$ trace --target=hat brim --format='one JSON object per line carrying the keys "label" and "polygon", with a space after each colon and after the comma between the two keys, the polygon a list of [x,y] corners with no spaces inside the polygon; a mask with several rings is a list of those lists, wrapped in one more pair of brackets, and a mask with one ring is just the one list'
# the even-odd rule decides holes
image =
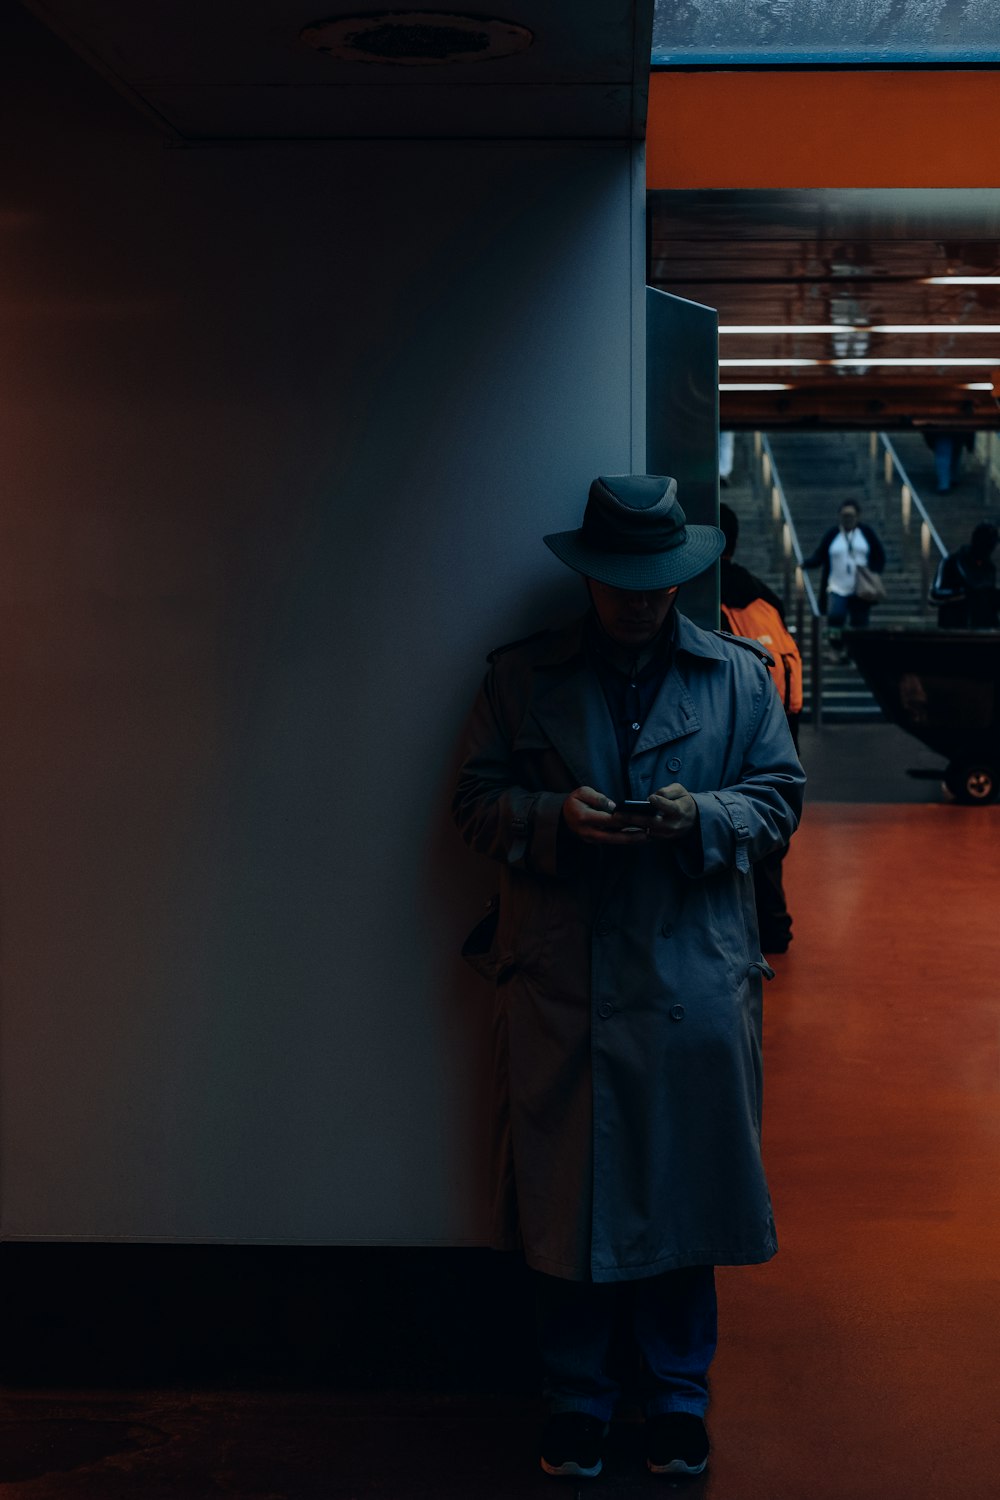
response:
{"label": "hat brim", "polygon": [[542,539],[560,561],[576,571],[599,582],[627,590],[651,590],[677,586],[697,576],[713,564],[723,553],[726,544],[724,532],[713,526],[687,524],[684,544],[672,550],[647,554],[600,551],[584,543],[580,529],[546,535]]}

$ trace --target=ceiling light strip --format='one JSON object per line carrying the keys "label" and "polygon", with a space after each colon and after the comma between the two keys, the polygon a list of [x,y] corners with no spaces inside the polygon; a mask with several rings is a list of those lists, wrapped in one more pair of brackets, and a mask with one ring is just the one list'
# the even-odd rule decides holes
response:
{"label": "ceiling light strip", "polygon": [[879,334],[934,334],[938,333],[961,334],[1000,334],[1000,324],[939,324],[937,325],[872,325],[868,331]]}
{"label": "ceiling light strip", "polygon": [[814,358],[749,358],[747,359],[719,359],[719,368],[733,367],[747,368],[752,367],[770,368],[778,366],[795,366],[800,367],[815,366],[825,362]]}
{"label": "ceiling light strip", "polygon": [[1000,368],[1000,354],[990,357],[978,358],[936,357],[932,356],[888,358],[868,355],[819,359],[787,358],[720,359],[718,363],[720,368],[824,367],[917,367],[922,366],[931,368],[981,366]]}
{"label": "ceiling light strip", "polygon": [[[718,388],[720,392],[770,392],[791,390],[796,388],[792,383],[753,382],[743,383],[720,382]],[[993,392],[995,388],[992,382],[973,382],[961,384],[959,388],[970,391]]]}
{"label": "ceiling light strip", "polygon": [[869,331],[865,328],[856,329],[855,325],[720,325],[718,331],[720,335],[745,335],[794,333],[803,335],[861,331]]}
{"label": "ceiling light strip", "polygon": [[1000,324],[967,324],[945,323],[934,325],[739,325],[720,325],[718,334],[729,336],[760,335],[807,335],[866,334],[1000,334]]}
{"label": "ceiling light strip", "polygon": [[824,363],[836,366],[881,366],[910,367],[921,366],[930,367],[983,366],[1000,367],[1000,356],[985,358],[930,357],[894,357],[890,358],[866,356],[834,357]]}

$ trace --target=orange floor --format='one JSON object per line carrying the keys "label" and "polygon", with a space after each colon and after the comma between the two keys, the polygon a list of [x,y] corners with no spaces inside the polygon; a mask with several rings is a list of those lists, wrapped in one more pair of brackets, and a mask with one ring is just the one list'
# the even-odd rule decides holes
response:
{"label": "orange floor", "polygon": [[[828,803],[811,805],[788,858],[787,883],[797,936],[766,994],[765,1148],[782,1250],[768,1266],[720,1271],[722,1343],[714,1370],[709,1474],[685,1486],[688,1500],[1000,1500],[1000,808]],[[606,1472],[590,1484],[551,1480],[536,1465],[541,1406],[534,1396],[379,1390],[361,1384],[357,1390],[285,1393],[235,1390],[0,1391],[0,1492],[5,1500],[338,1500],[523,1500],[536,1496],[631,1500],[676,1490],[644,1472],[638,1424],[615,1422]]]}
{"label": "orange floor", "polygon": [[780,1255],[768,1267],[721,1272],[724,1334],[716,1367],[714,1474],[705,1492],[732,1500],[894,1500],[898,1497],[997,1500],[1000,1482],[1000,808],[829,804],[810,807],[788,857],[786,882],[796,938],[765,995],[765,1149],[779,1229]]}

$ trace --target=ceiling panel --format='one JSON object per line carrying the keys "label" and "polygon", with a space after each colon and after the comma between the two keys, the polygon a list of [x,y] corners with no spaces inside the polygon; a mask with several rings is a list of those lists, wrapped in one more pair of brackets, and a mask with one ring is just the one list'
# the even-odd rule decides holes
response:
{"label": "ceiling panel", "polygon": [[[510,58],[483,63],[446,63],[448,80],[471,83],[494,73],[493,81],[630,82],[633,69],[633,5],[627,0],[601,4],[593,0],[506,0],[498,6],[471,0],[435,5],[432,0],[418,0],[414,5],[387,5],[384,0],[353,0],[331,7],[320,0],[184,0],[27,0],[27,7],[93,49],[137,85],[169,83],[288,86],[350,82],[360,69],[379,83],[412,82],[413,68],[332,60],[299,40],[302,29],[327,16],[376,16],[389,12],[460,12],[462,16],[503,17],[534,32],[532,47]],[[423,67],[419,73],[431,76],[441,70]]]}
{"label": "ceiling panel", "polygon": [[539,89],[525,83],[486,88],[471,82],[442,87],[396,83],[392,85],[315,86],[278,89],[259,86],[145,87],[144,100],[188,142],[241,139],[298,140],[419,137],[450,138],[458,134],[475,138],[622,138],[630,134],[632,93],[628,86],[548,85],[544,92],[544,123],[539,120]]}
{"label": "ceiling panel", "polygon": [[[785,383],[793,388],[783,393],[721,392],[722,422],[729,426],[758,425],[763,403],[773,424],[843,427],[881,421],[889,427],[933,422],[996,427],[1000,412],[990,392],[969,392],[964,386],[1000,376],[1000,333],[962,333],[963,325],[1000,324],[1000,283],[928,285],[929,276],[1000,276],[1000,193],[974,192],[651,193],[649,198],[651,283],[718,309],[721,325],[763,325],[777,332],[720,334],[720,359],[783,361],[792,358],[823,362],[811,365],[722,366],[722,384]],[[878,325],[933,326],[934,332],[877,333]],[[836,326],[837,332],[798,335],[789,330],[806,325]],[[919,366],[878,365],[881,359],[921,360]],[[981,362],[953,367],[939,363],[945,358]],[[850,365],[829,363],[840,358],[864,361]]]}
{"label": "ceiling panel", "polygon": [[[629,138],[641,136],[644,125],[652,12],[651,0],[519,0],[501,5],[503,18],[534,33],[531,47],[511,57],[414,65],[335,60],[302,41],[302,29],[330,14],[320,2],[312,9],[307,0],[114,0],[24,0],[29,8],[149,115],[185,141],[408,136]],[[357,0],[339,12],[373,18],[387,13],[386,0]],[[471,17],[495,18],[494,6],[463,0],[461,5],[441,7]],[[435,8],[420,0],[420,12]]]}

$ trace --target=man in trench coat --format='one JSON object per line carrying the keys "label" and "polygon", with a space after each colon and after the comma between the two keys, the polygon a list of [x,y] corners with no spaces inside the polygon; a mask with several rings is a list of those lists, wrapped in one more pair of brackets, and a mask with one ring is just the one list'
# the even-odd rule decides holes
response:
{"label": "man in trench coat", "polygon": [[541,1465],[551,1474],[596,1475],[617,1389],[607,1358],[621,1298],[630,1296],[635,1339],[644,1358],[647,1463],[655,1473],[700,1473],[707,1462],[707,1374],[717,1341],[714,1266],[765,1262],[777,1251],[772,1211],[760,1154],[762,978],[771,973],[759,950],[751,862],[786,844],[799,822],[804,778],[761,647],[698,628],[673,607],[679,585],[710,567],[724,549],[721,530],[686,524],[672,478],[614,475],[593,481],[581,529],[543,538],[559,559],[586,577],[591,609],[571,626],[495,651],[472,715],[452,809],[467,844],[501,864],[501,892],[491,958],[496,980],[493,1237],[498,1247],[520,1249],[536,1274],[539,1342],[551,1414],[542,1438]]}

